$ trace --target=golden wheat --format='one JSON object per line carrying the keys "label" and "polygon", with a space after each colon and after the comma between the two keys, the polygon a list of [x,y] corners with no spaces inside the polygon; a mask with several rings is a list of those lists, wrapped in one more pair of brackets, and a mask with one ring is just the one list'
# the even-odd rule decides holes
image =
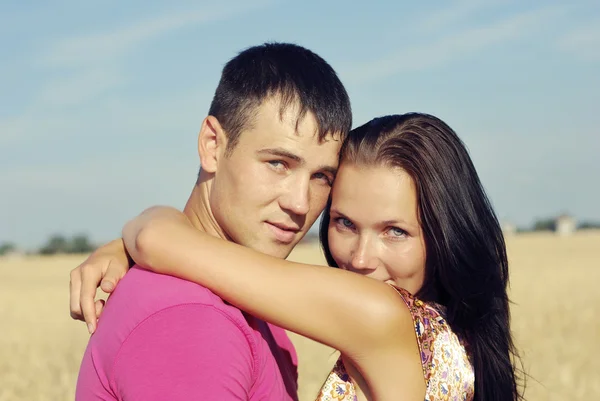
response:
{"label": "golden wheat", "polygon": [[[600,341],[600,292],[597,288],[600,278],[600,232],[578,232],[572,237],[561,238],[550,234],[530,234],[507,237],[511,267],[511,291],[513,323],[517,345],[521,352],[528,375],[526,398],[531,401],[600,400]],[[0,401],[43,400],[72,400],[79,366],[88,337],[84,324],[71,320],[68,311],[68,291],[69,271],[83,260],[86,256],[59,256],[50,258],[30,257],[19,259],[0,259]],[[300,361],[300,400],[312,400],[337,356],[334,350],[293,334]],[[303,244],[296,248],[290,259],[312,263],[323,263],[322,255],[315,244]]]}

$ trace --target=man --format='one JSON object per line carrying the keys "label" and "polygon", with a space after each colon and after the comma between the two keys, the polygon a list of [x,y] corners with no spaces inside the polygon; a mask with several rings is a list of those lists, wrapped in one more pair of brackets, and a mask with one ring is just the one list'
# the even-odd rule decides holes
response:
{"label": "man", "polygon": [[[197,230],[285,259],[324,209],[337,168],[339,147],[351,126],[351,111],[348,95],[333,69],[320,57],[304,48],[289,44],[266,44],[246,49],[226,64],[207,117],[203,120],[198,139],[198,148],[201,164],[199,176],[183,211]],[[207,289],[184,280],[152,273],[134,266],[122,279],[104,308],[93,300],[101,276],[113,284],[101,286],[110,291],[128,263],[121,241],[117,240],[100,249],[71,273],[71,315],[76,318],[84,317],[93,332],[82,362],[76,393],[77,400],[138,400],[297,400],[297,360],[294,348],[283,330],[244,313],[223,301]],[[101,323],[96,329],[96,314],[102,311]]]}

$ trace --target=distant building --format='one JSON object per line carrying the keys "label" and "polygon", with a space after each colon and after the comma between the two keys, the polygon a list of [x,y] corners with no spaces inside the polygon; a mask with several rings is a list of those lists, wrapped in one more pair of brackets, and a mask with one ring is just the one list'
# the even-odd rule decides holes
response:
{"label": "distant building", "polygon": [[510,222],[505,221],[501,223],[501,228],[504,236],[514,235],[517,231],[517,229],[516,225]]}
{"label": "distant building", "polygon": [[26,254],[22,251],[17,249],[7,252],[1,257],[8,260],[19,260],[25,258]]}
{"label": "distant building", "polygon": [[556,218],[555,223],[555,231],[557,235],[564,236],[569,236],[573,234],[577,228],[577,223],[574,217],[564,214]]}

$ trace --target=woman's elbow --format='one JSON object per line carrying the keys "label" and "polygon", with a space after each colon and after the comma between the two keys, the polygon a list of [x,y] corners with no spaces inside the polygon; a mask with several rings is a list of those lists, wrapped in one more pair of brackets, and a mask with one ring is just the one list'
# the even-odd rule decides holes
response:
{"label": "woman's elbow", "polygon": [[137,264],[149,269],[155,264],[153,250],[156,249],[156,245],[159,229],[154,222],[150,221],[140,227],[125,227],[123,231],[123,238],[127,249],[131,257]]}

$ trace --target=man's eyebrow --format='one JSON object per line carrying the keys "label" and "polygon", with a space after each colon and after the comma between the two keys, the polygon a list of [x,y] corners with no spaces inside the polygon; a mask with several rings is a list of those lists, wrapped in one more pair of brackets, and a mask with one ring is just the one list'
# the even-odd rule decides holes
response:
{"label": "man's eyebrow", "polygon": [[318,170],[321,171],[331,174],[335,179],[335,177],[337,173],[337,168],[327,165],[321,165]]}
{"label": "man's eyebrow", "polygon": [[269,155],[287,158],[295,161],[300,164],[304,164],[305,160],[301,157],[295,154],[294,154],[287,150],[282,148],[265,148],[267,149],[262,149],[255,152],[259,155]]}
{"label": "man's eyebrow", "polygon": [[[256,154],[261,155],[269,155],[273,156],[286,158],[294,161],[301,165],[305,165],[305,160],[301,157],[283,148],[267,148],[256,151]],[[328,173],[335,177],[337,173],[337,168],[330,165],[322,165],[317,169],[324,172]]]}

